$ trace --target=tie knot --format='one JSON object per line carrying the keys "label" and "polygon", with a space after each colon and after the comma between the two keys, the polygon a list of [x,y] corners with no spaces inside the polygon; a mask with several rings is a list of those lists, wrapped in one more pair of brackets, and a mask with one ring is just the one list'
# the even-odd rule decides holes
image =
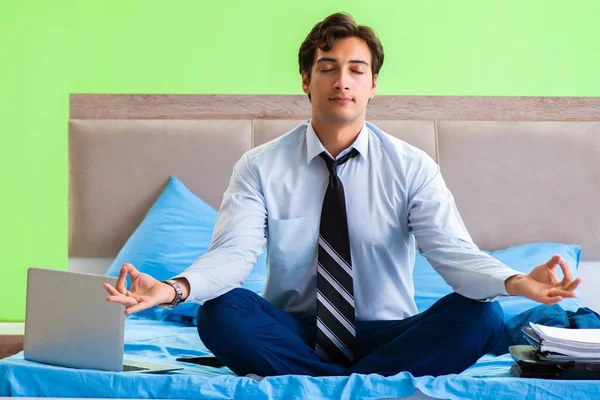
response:
{"label": "tie knot", "polygon": [[325,152],[320,153],[321,158],[325,161],[331,177],[333,176],[337,176],[336,167],[343,164],[350,159],[357,156],[360,153],[353,147],[350,152],[336,160],[334,160]]}

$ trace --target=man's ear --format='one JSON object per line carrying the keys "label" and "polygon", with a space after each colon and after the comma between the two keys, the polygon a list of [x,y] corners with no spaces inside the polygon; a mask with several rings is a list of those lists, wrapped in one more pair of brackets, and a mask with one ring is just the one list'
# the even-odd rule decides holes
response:
{"label": "man's ear", "polygon": [[371,91],[370,98],[371,99],[376,96],[375,95],[377,90],[377,88],[378,74],[375,74],[373,78],[372,87]]}
{"label": "man's ear", "polygon": [[307,73],[303,71],[302,73],[301,71],[302,83],[302,88],[305,94],[310,95],[310,91],[309,86],[310,80]]}

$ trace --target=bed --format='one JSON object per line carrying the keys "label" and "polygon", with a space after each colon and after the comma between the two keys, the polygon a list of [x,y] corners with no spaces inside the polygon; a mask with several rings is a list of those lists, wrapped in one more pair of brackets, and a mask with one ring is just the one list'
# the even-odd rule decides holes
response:
{"label": "bed", "polygon": [[[600,200],[600,98],[447,97],[379,96],[370,104],[367,119],[387,132],[422,149],[437,161],[468,229],[478,246],[491,252],[539,243],[571,244],[580,250],[572,257],[583,279],[581,299],[589,308],[600,309],[599,299],[592,290],[600,281],[600,213],[595,212]],[[309,117],[310,111],[306,96],[140,95],[77,95],[70,97],[69,144],[69,270],[105,274],[147,216],[173,175],[186,184],[191,191],[214,209],[218,208],[235,162],[246,151],[283,134]],[[509,376],[510,355],[486,355],[465,372],[455,375],[416,378],[405,372],[386,378],[376,375],[313,378],[302,376],[269,377],[260,381],[236,376],[227,369],[188,365],[181,371],[165,374],[128,374],[78,370],[29,363],[19,353],[0,361],[0,395],[70,397],[173,398],[441,398],[539,398],[572,397],[575,389],[580,400],[600,397],[599,381],[572,381],[520,379]],[[172,362],[177,356],[206,354],[207,350],[199,340],[192,318],[159,318],[155,316],[133,316],[127,320],[125,354],[131,358]]]}

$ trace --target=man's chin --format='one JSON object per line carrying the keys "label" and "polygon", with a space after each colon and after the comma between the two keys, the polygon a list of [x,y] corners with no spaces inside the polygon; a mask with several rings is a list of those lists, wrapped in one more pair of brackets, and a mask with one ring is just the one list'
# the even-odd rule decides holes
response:
{"label": "man's chin", "polygon": [[361,114],[354,113],[350,112],[343,112],[338,111],[334,112],[330,112],[321,114],[324,118],[326,120],[332,123],[347,124],[355,122],[359,117],[360,119]]}

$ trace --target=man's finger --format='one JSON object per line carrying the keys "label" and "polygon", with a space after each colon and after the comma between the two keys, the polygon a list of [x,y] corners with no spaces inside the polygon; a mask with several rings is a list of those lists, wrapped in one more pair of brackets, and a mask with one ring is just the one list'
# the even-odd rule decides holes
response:
{"label": "man's finger", "polygon": [[142,302],[130,307],[129,307],[125,310],[125,314],[127,315],[147,309],[151,307],[152,307],[152,303],[148,302]]}
{"label": "man's finger", "polygon": [[120,270],[116,285],[116,289],[122,294],[126,294],[126,285],[127,269],[124,264]]}
{"label": "man's finger", "polygon": [[128,263],[127,263],[123,265],[125,265],[130,276],[132,281],[137,279],[139,277],[140,273],[132,264]]}
{"label": "man's finger", "polygon": [[579,285],[582,281],[582,279],[581,278],[577,278],[567,286],[563,288],[565,289],[563,290],[571,291],[571,292],[575,290]]}
{"label": "man's finger", "polygon": [[548,305],[553,305],[563,300],[563,297],[559,296],[555,296],[557,297],[546,297],[542,302],[543,304]]}
{"label": "man's finger", "polygon": [[557,254],[553,255],[550,260],[545,263],[545,265],[549,268],[553,270],[558,262],[558,259],[561,257]]}
{"label": "man's finger", "polygon": [[111,295],[116,296],[120,295],[120,294],[117,289],[116,289],[111,285],[109,283],[105,283],[104,285],[103,283],[103,288]]}
{"label": "man's finger", "polygon": [[546,294],[547,297],[555,297],[572,298],[577,296],[574,292],[570,291],[560,288],[552,288],[547,291]]}
{"label": "man's finger", "polygon": [[127,307],[135,306],[135,305],[139,304],[134,298],[125,296],[120,294],[119,295],[106,297],[108,302],[113,302],[118,303]]}
{"label": "man's finger", "polygon": [[572,280],[572,276],[570,268],[566,261],[562,258],[563,257],[558,256],[557,261],[562,270],[563,274],[563,279],[561,283],[562,287],[570,284]]}

